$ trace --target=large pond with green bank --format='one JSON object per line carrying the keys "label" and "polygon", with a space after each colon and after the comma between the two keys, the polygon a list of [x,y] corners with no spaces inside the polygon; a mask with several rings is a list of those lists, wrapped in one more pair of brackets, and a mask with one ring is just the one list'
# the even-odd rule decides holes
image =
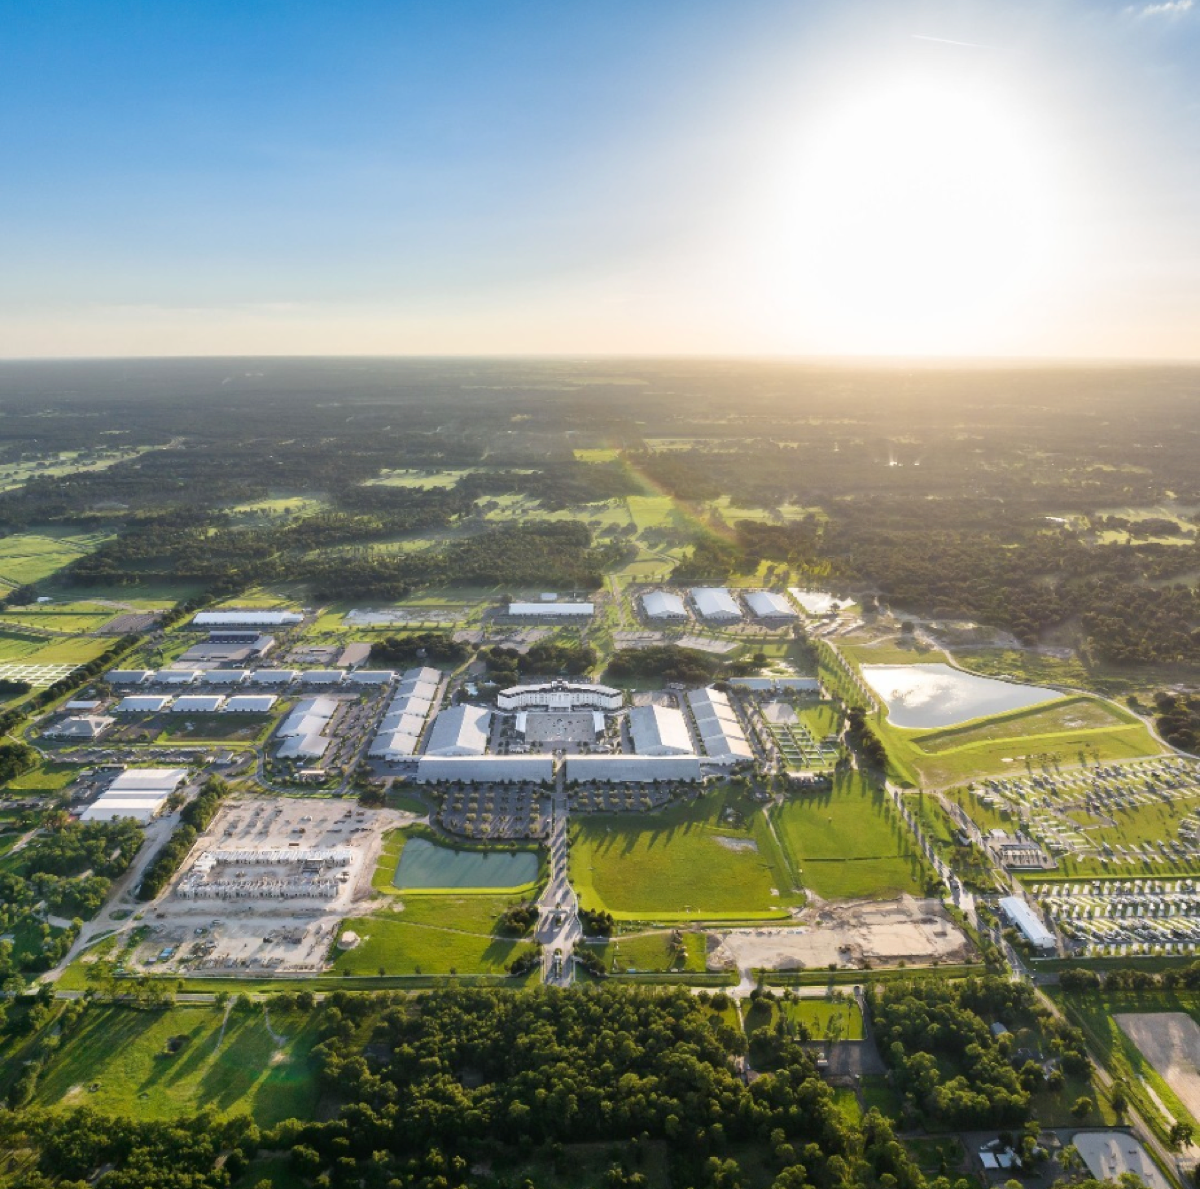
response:
{"label": "large pond with green bank", "polygon": [[531,849],[514,851],[459,849],[420,838],[411,838],[405,843],[393,880],[394,886],[400,889],[479,888],[514,888],[534,883],[537,879],[539,866],[537,853]]}

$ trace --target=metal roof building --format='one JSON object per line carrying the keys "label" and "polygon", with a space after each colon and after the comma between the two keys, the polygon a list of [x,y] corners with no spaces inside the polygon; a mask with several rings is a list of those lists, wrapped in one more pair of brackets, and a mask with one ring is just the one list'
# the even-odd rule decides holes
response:
{"label": "metal roof building", "polygon": [[270,712],[277,700],[276,695],[237,695],[228,698],[222,710],[223,713],[266,713]]}
{"label": "metal roof building", "polygon": [[108,787],[108,792],[118,793],[163,791],[168,794],[174,792],[187,778],[187,768],[129,768],[118,775]]}
{"label": "metal roof building", "polygon": [[485,708],[464,704],[439,712],[434,720],[425,751],[426,755],[447,757],[484,755],[487,747],[491,716],[490,711]]}
{"label": "metal roof building", "polygon": [[171,709],[172,713],[214,713],[220,710],[225,700],[222,695],[186,695],[176,699]]}
{"label": "metal roof building", "polygon": [[228,610],[224,611],[202,612],[193,617],[192,625],[198,627],[258,627],[294,625],[302,622],[303,617],[300,613],[291,612],[256,610]]}
{"label": "metal roof building", "polygon": [[164,669],[156,672],[152,679],[152,684],[186,685],[195,683],[202,675],[203,670],[183,669]]}
{"label": "metal roof building", "polygon": [[105,680],[112,685],[128,685],[133,684],[138,685],[147,683],[154,675],[154,671],[146,670],[111,670],[105,676]]}
{"label": "metal roof building", "polygon": [[753,760],[754,754],[740,723],[726,695],[713,688],[688,691],[687,697],[708,761],[712,763],[727,765]]}
{"label": "metal roof building", "polygon": [[508,615],[512,617],[553,619],[590,618],[594,613],[594,604],[590,602],[513,602],[508,605]]}
{"label": "metal roof building", "polygon": [[354,670],[347,674],[346,679],[349,683],[363,685],[384,685],[392,683],[396,678],[395,672],[380,670]]}
{"label": "metal roof building", "polygon": [[277,756],[282,759],[302,758],[307,759],[317,759],[322,757],[332,743],[331,739],[316,732],[302,735],[297,735],[287,738],[277,751]]}
{"label": "metal roof building", "polygon": [[115,719],[109,716],[96,715],[69,716],[47,727],[42,733],[53,737],[66,738],[97,739],[114,724]]}
{"label": "metal roof building", "polygon": [[298,679],[300,675],[299,671],[280,669],[259,669],[252,672],[248,679],[249,683],[254,684],[274,685],[278,686],[290,684]]}
{"label": "metal roof building", "polygon": [[700,616],[707,620],[715,622],[730,622],[742,619],[742,614],[736,602],[726,588],[697,587],[689,589],[689,594]]}
{"label": "metal roof building", "polygon": [[648,619],[675,622],[683,622],[689,618],[683,599],[673,592],[653,591],[641,595],[643,612]]}
{"label": "metal roof building", "polygon": [[1037,914],[1022,898],[1014,896],[1000,898],[999,906],[1004,916],[1025,938],[1034,948],[1043,951],[1054,951],[1058,948],[1055,937],[1045,926]]}
{"label": "metal roof building", "polygon": [[794,620],[798,618],[798,613],[786,597],[775,592],[760,590],[744,592],[743,598],[752,615],[757,619],[768,620]]}
{"label": "metal roof building", "polygon": [[694,756],[598,755],[569,755],[565,761],[566,780],[582,783],[652,783],[656,781],[696,782],[702,779],[701,762]]}
{"label": "metal roof building", "polygon": [[418,760],[416,780],[427,783],[458,781],[472,783],[547,783],[553,779],[554,762],[551,756],[494,755],[490,756],[433,756],[425,754]]}
{"label": "metal roof building", "polygon": [[680,710],[660,705],[635,706],[629,713],[629,725],[635,751],[640,755],[651,756],[694,755],[694,749],[684,716]]}
{"label": "metal roof building", "polygon": [[114,709],[114,713],[156,713],[162,711],[171,704],[171,697],[157,695],[133,695],[123,698]]}
{"label": "metal roof building", "polygon": [[200,680],[202,684],[225,685],[233,685],[243,683],[249,676],[249,670],[227,670],[217,669],[203,673]]}
{"label": "metal roof building", "polygon": [[340,684],[345,680],[346,674],[344,670],[337,669],[333,670],[315,670],[303,671],[300,676],[301,682],[305,684],[320,685],[333,685]]}
{"label": "metal roof building", "polygon": [[368,751],[368,755],[374,758],[383,758],[391,760],[407,759],[415,754],[419,741],[419,733],[415,734],[404,730],[397,729],[379,732],[375,737]]}
{"label": "metal roof building", "polygon": [[401,675],[401,683],[420,682],[431,684],[436,687],[441,682],[441,674],[439,670],[428,666],[420,666],[405,670]]}

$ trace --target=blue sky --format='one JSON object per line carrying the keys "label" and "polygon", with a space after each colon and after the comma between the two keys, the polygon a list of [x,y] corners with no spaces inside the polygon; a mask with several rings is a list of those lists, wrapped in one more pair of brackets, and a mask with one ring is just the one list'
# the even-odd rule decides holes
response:
{"label": "blue sky", "polygon": [[[0,355],[535,352],[932,353],[1196,357],[1200,338],[1200,9],[1186,0],[1139,4],[693,0],[389,3],[16,1],[0,7],[0,243]],[[925,210],[960,179],[974,171],[943,213]]]}

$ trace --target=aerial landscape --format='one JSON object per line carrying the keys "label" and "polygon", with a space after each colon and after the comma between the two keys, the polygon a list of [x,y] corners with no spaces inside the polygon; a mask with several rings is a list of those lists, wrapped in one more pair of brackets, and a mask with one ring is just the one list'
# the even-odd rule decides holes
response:
{"label": "aerial landscape", "polygon": [[[17,8],[0,21],[22,64],[6,83],[18,173],[0,208],[14,234],[0,311],[0,1182],[14,1189],[392,1189],[1185,1189],[1200,1182],[1200,473],[1199,13],[1188,0],[1129,6],[779,4],[587,8],[308,4]],[[784,127],[779,87],[793,105],[786,182],[740,191],[760,127]],[[735,209],[719,235],[693,181]],[[794,208],[793,238],[749,233]],[[1162,244],[1113,228],[1160,217]],[[1049,62],[1074,39],[1088,60],[1055,72]],[[1103,127],[1088,122],[1116,79],[1122,88]]]}

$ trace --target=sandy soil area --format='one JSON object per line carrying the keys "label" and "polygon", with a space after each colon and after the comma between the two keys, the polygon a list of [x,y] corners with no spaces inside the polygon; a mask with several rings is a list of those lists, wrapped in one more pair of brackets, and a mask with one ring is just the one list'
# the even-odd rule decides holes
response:
{"label": "sandy soil area", "polygon": [[795,926],[731,930],[716,934],[717,945],[711,950],[708,961],[711,969],[798,969],[829,966],[860,967],[866,962],[876,964],[951,962],[966,960],[971,945],[963,933],[949,918],[939,900],[905,896],[893,901],[826,904],[805,911]]}
{"label": "sandy soil area", "polygon": [[1177,1012],[1155,1013],[1117,1013],[1115,1018],[1120,1028],[1137,1047],[1194,1117],[1200,1115],[1200,1027],[1187,1013]]}

